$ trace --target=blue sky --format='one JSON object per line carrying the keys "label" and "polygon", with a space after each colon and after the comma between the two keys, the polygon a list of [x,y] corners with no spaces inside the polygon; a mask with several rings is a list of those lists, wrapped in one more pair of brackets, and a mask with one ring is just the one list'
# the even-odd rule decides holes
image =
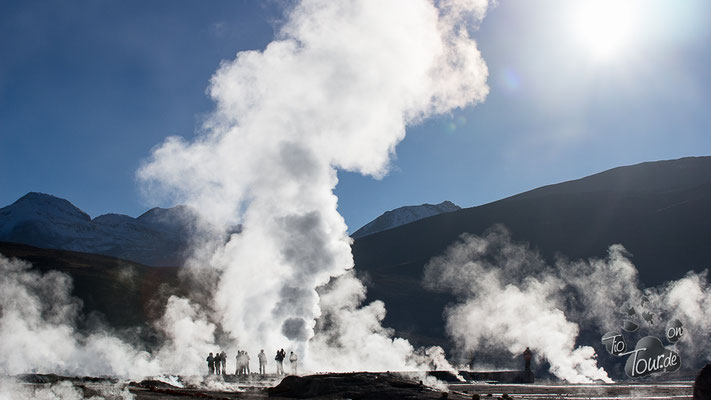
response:
{"label": "blue sky", "polygon": [[[473,34],[489,68],[490,94],[484,104],[428,120],[411,128],[398,148],[391,172],[380,181],[353,173],[339,173],[339,209],[352,231],[386,210],[405,205],[450,200],[464,207],[479,205],[546,184],[574,179],[617,166],[645,161],[711,154],[711,76],[710,72],[711,3],[704,1],[631,1],[629,10],[601,0],[593,11],[586,2],[561,0],[500,0]],[[41,191],[68,199],[94,217],[110,211],[137,216],[153,205],[142,198],[134,173],[153,148],[169,135],[192,137],[212,105],[204,91],[221,60],[231,60],[238,51],[263,48],[274,36],[286,1],[86,1],[59,2],[3,1],[0,8],[0,205],[7,205],[29,191]]]}

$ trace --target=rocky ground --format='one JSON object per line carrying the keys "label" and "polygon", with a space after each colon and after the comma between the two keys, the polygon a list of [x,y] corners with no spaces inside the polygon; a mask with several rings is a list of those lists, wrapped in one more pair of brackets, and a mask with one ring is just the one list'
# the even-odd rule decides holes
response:
{"label": "rocky ground", "polygon": [[455,394],[462,394],[470,400],[477,393],[482,399],[491,398],[502,398],[506,396],[516,399],[555,399],[576,400],[651,399],[691,399],[693,382],[689,381],[676,381],[672,382],[640,383],[623,382],[611,384],[590,384],[572,385],[560,383],[545,384],[541,383],[533,384],[488,384],[484,383],[470,384],[449,384],[450,398]]}
{"label": "rocky ground", "polygon": [[137,382],[127,382],[109,378],[75,377],[33,374],[17,376],[1,382],[0,398],[19,398],[104,399],[108,400],[119,399],[153,400],[158,399],[306,399],[471,399],[475,398],[552,399],[574,400],[579,399],[658,399],[691,398],[693,381],[645,382],[625,382],[613,384],[596,384],[574,385],[558,383],[514,384],[500,384],[481,382],[443,382],[407,373],[334,373],[298,377],[293,375],[282,379],[276,376],[223,377],[175,377]]}

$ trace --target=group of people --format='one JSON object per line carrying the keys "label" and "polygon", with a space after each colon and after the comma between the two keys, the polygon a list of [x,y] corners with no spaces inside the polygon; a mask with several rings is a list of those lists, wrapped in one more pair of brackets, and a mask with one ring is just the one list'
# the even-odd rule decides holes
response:
{"label": "group of people", "polygon": [[223,350],[222,352],[216,352],[213,357],[213,353],[209,353],[209,354],[206,360],[208,364],[208,369],[210,374],[215,374],[219,375],[222,374],[226,374],[226,365],[227,355]]}
{"label": "group of people", "polygon": [[[214,354],[210,352],[207,358],[208,370],[209,374],[213,374],[222,375],[226,374],[226,364],[227,356],[225,352],[221,351]],[[249,375],[250,371],[249,364],[250,358],[246,351],[238,350],[236,357],[236,375]],[[275,359],[276,363],[276,372],[279,376],[285,374],[284,371],[283,363],[286,358],[286,353],[283,348],[277,351]],[[266,372],[267,357],[263,349],[258,353],[259,370],[259,374],[264,375]],[[291,374],[297,375],[297,367],[298,359],[297,354],[291,351],[288,359],[291,365]]]}
{"label": "group of people", "polygon": [[[286,352],[282,349],[277,351],[275,358],[276,364],[277,375],[285,374],[284,372],[283,363],[286,358]],[[294,351],[290,352],[289,360],[291,365],[292,375],[297,375],[297,369],[298,357]]]}
{"label": "group of people", "polygon": [[238,350],[236,357],[236,370],[235,375],[249,375],[250,371],[249,364],[250,358],[246,351]]}

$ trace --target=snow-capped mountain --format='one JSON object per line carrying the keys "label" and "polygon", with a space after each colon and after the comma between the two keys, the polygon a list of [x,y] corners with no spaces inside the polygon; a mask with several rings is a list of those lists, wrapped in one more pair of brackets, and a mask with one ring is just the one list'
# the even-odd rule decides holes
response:
{"label": "snow-capped mountain", "polygon": [[425,204],[414,206],[405,206],[386,212],[362,227],[350,236],[355,239],[378,232],[384,231],[389,229],[425,218],[444,213],[460,210],[460,207],[449,201],[444,201],[436,205],[429,204]]}
{"label": "snow-capped mountain", "polygon": [[185,206],[177,206],[169,209],[153,208],[137,218],[119,214],[106,214],[93,219],[87,214],[68,201],[51,195],[31,192],[10,205],[0,209],[0,241],[21,243],[39,247],[76,251],[114,256],[152,266],[167,265],[180,265],[185,258],[191,231],[197,217],[193,209]]}

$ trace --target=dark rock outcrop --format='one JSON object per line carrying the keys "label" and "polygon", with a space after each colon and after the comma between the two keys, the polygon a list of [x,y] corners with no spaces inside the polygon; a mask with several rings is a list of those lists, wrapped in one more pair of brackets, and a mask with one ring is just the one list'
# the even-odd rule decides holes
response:
{"label": "dark rock outcrop", "polygon": [[442,394],[424,386],[420,382],[412,380],[397,374],[387,373],[368,373],[362,372],[358,373],[328,374],[303,376],[286,376],[279,385],[268,390],[270,397],[301,398],[314,398],[334,396],[338,398],[361,399],[434,399],[441,398]]}

